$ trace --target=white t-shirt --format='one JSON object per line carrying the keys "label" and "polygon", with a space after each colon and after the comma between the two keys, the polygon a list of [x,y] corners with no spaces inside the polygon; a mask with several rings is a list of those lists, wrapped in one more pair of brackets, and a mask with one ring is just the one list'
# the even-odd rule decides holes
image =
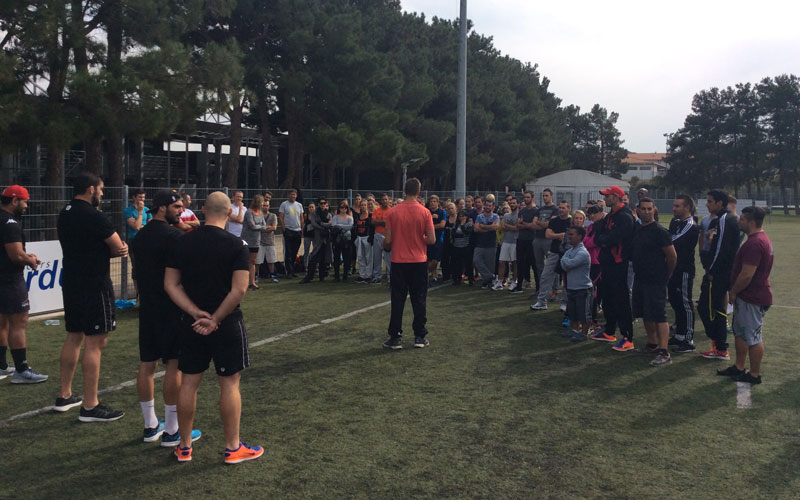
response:
{"label": "white t-shirt", "polygon": [[[238,237],[241,237],[242,229],[244,224],[240,223],[232,222],[229,220],[226,227],[227,231]],[[237,206],[233,205],[231,207],[232,212],[231,215],[238,216],[240,210]],[[242,205],[241,210],[242,217],[247,212],[247,208]]]}
{"label": "white t-shirt", "polygon": [[302,227],[302,216],[304,212],[302,204],[296,201],[293,203],[287,200],[287,201],[282,202],[279,208],[279,213],[284,213],[284,224],[286,229],[294,231],[301,231]]}

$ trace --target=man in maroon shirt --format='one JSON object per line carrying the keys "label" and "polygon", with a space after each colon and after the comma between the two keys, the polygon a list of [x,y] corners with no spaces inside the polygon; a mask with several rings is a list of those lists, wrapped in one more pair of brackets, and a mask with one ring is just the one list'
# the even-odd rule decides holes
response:
{"label": "man in maroon shirt", "polygon": [[[729,301],[734,307],[733,331],[735,336],[736,356],[734,365],[723,370],[718,370],[718,375],[729,376],[738,381],[753,384],[761,384],[760,368],[764,352],[762,337],[763,316],[772,304],[772,297],[769,279],[774,257],[772,244],[762,228],[766,211],[759,207],[746,207],[742,211],[738,224],[741,230],[747,234],[748,239],[739,249],[735,257],[731,278],[732,285],[729,292]],[[745,363],[749,354],[750,360],[750,370],[745,372]]]}

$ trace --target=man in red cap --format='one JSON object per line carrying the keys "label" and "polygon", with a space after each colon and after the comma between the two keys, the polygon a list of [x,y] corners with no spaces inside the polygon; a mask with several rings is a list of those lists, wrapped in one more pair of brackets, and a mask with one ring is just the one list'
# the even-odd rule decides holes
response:
{"label": "man in red cap", "polygon": [[[37,372],[28,366],[26,358],[26,328],[28,320],[29,302],[27,286],[23,274],[24,268],[28,266],[35,270],[41,262],[36,255],[25,252],[25,241],[20,222],[21,216],[26,212],[29,193],[23,186],[14,185],[6,188],[0,195],[0,276],[0,379],[12,375],[12,383],[19,384],[44,382],[49,377]],[[11,355],[14,361],[14,367],[7,365],[5,353],[9,346],[11,350]]]}
{"label": "man in red cap", "polygon": [[[633,214],[627,205],[621,201],[626,192],[616,185],[600,191],[611,211],[602,222],[595,237],[595,242],[601,249],[598,257],[603,278],[600,290],[606,322],[605,328],[591,337],[595,340],[615,343],[613,350],[625,351],[634,349],[632,338],[633,333],[631,305],[628,284],[628,268],[631,252],[632,240],[635,228]],[[615,335],[617,325],[623,338],[618,341]]]}

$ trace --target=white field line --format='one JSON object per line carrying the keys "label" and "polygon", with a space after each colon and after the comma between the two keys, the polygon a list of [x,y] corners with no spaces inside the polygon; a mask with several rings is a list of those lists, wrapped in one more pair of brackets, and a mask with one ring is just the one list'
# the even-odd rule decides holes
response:
{"label": "white field line", "polygon": [[[392,301],[386,301],[356,310],[334,317],[321,320],[319,322],[305,325],[259,341],[249,344],[249,348],[254,348],[290,337],[311,329],[355,316],[372,310],[390,305]],[[41,408],[16,415],[0,421],[0,427],[3,427],[13,422],[48,413],[53,412],[53,406],[47,406]],[[115,392],[126,388],[135,386],[137,380],[131,379],[98,391],[98,395]],[[160,371],[155,374],[155,378],[160,378],[164,376],[165,371]]]}
{"label": "white field line", "polygon": [[737,382],[737,408],[746,410],[752,408],[751,396],[751,384],[744,382]]}
{"label": "white field line", "polygon": [[777,308],[796,309],[800,309],[800,306],[795,306],[777,305],[772,305],[771,307]]}

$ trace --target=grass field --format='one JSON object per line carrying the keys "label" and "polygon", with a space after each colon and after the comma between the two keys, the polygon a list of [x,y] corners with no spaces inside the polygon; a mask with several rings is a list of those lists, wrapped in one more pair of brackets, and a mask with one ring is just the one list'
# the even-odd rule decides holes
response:
{"label": "grass field", "polygon": [[[560,314],[555,308],[540,314],[529,311],[527,295],[516,296],[461,286],[436,289],[427,299],[431,347],[393,352],[382,350],[389,310],[388,305],[332,322],[321,321],[389,300],[387,286],[326,283],[298,286],[295,279],[248,293],[243,304],[251,344],[311,323],[319,326],[251,349],[252,367],[243,374],[242,440],[266,447],[263,459],[233,467],[222,465],[223,437],[216,403],[218,391],[212,371],[201,386],[196,424],[205,434],[196,444],[192,463],[176,464],[168,449],[141,442],[142,421],[133,386],[100,397],[105,403],[129,412],[121,421],[104,424],[80,424],[76,409],[64,414],[45,413],[0,427],[0,446],[6,458],[0,478],[0,498],[86,497],[91,498],[229,498],[246,494],[262,498],[739,498],[797,498],[800,482],[797,466],[800,455],[796,326],[800,321],[796,292],[800,271],[793,254],[800,245],[800,221],[775,215],[766,228],[777,249],[772,283],[776,306],[766,314],[764,383],[752,389],[752,410],[737,409],[737,384],[714,374],[724,363],[706,360],[695,354],[676,355],[671,366],[651,368],[644,356],[612,352],[610,345],[587,342],[576,345],[561,337]],[[64,327],[45,327],[39,319],[29,325],[29,362],[52,379],[36,386],[16,386],[0,381],[0,420],[52,404],[58,388],[58,358]],[[100,387],[108,387],[134,378],[138,364],[136,311],[123,311],[103,358]],[[699,320],[698,345],[708,346]],[[164,412],[157,381],[157,414]],[[635,329],[640,341],[644,330],[639,322]],[[81,380],[77,374],[74,389],[80,394]],[[410,304],[406,316],[410,332]]]}

